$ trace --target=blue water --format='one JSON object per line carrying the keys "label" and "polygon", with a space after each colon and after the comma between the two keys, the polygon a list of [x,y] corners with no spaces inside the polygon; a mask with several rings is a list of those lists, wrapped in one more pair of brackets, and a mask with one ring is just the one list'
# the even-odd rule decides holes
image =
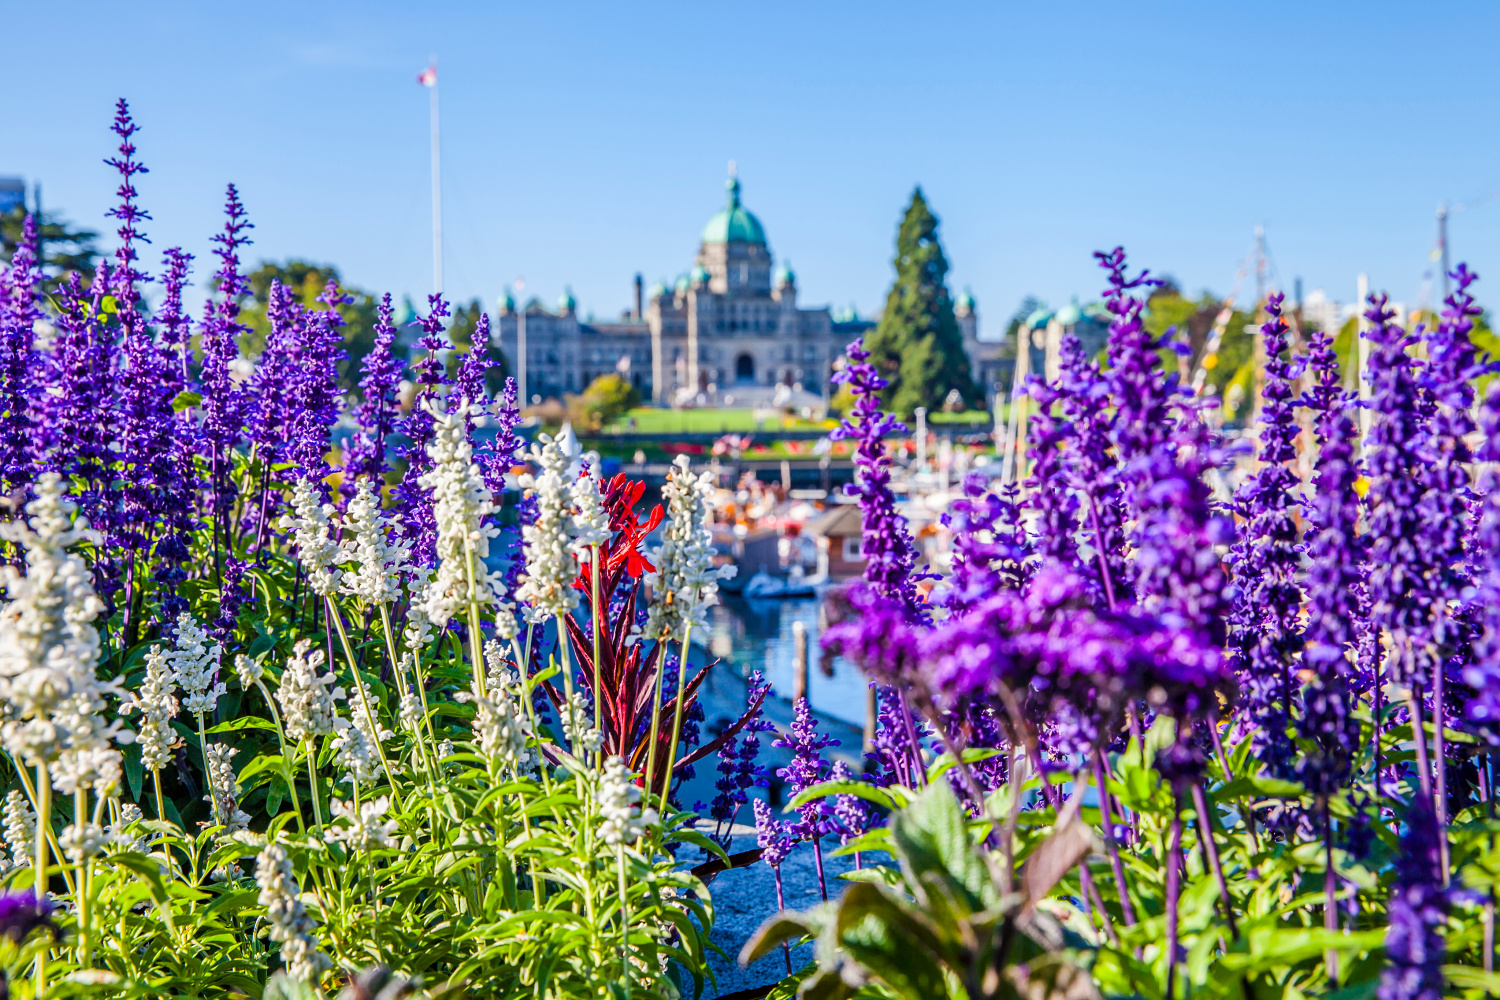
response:
{"label": "blue water", "polygon": [[709,610],[709,634],[702,646],[735,674],[746,678],[753,669],[762,670],[778,695],[790,699],[793,688],[794,658],[793,623],[800,622],[807,628],[809,667],[809,697],[815,711],[860,728],[864,722],[867,683],[859,671],[841,657],[831,657],[832,677],[826,677],[820,668],[824,658],[818,644],[821,598],[748,599],[724,593],[721,604]]}

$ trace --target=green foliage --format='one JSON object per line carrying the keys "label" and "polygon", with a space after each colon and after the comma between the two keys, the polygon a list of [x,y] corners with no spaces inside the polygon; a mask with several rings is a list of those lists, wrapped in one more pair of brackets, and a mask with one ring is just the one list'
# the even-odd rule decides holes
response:
{"label": "green foliage", "polygon": [[982,402],[982,395],[972,382],[970,365],[945,280],[949,267],[938,239],[938,223],[918,187],[914,193],[899,230],[894,264],[897,275],[878,326],[865,339],[865,347],[889,384],[884,397],[887,407],[908,415],[918,406],[938,410],[953,389],[969,404]]}
{"label": "green foliage", "polygon": [[[1158,751],[1176,740],[1172,721],[1161,717],[1146,735],[1108,759],[1105,779],[1118,828],[1132,832],[1123,842],[1109,843],[1089,772],[1051,772],[1049,791],[1030,769],[1016,765],[1012,780],[989,796],[982,816],[965,816],[933,765],[924,790],[830,781],[801,793],[788,808],[833,794],[857,794],[892,812],[892,819],[838,853],[888,851],[898,863],[846,874],[853,884],[836,900],[802,913],[782,913],[765,923],[741,956],[747,962],[785,941],[812,940],[817,961],[780,984],[783,996],[916,998],[1037,997],[1167,997],[1167,867],[1174,817],[1183,825],[1181,882],[1177,897],[1179,952],[1173,995],[1206,998],[1372,997],[1381,976],[1403,803],[1421,792],[1409,776],[1382,805],[1397,815],[1383,822],[1371,802],[1347,791],[1319,800],[1295,782],[1259,777],[1248,739],[1210,758],[1201,781],[1206,812],[1200,815],[1187,788],[1175,793],[1152,764]],[[1495,996],[1500,977],[1484,971],[1485,903],[1500,886],[1500,823],[1480,804],[1452,817],[1450,840],[1457,898],[1445,932],[1450,996]],[[1383,766],[1412,762],[1412,728],[1388,717],[1380,735]],[[1374,845],[1362,856],[1347,850],[1344,832],[1359,822],[1373,823]],[[1373,733],[1368,709],[1361,709],[1363,731],[1356,771],[1369,774]],[[1334,865],[1334,930],[1325,929],[1328,863]],[[1203,841],[1211,835],[1225,880],[1222,890]],[[1336,833],[1331,848],[1320,835],[1325,812]],[[1111,855],[1120,860],[1120,881],[1112,872]]]}
{"label": "green foliage", "polygon": [[633,384],[621,374],[611,372],[596,377],[580,395],[567,397],[568,417],[580,431],[597,432],[640,404],[640,394]]}
{"label": "green foliage", "polygon": [[[769,920],[745,946],[740,960],[747,965],[784,941],[814,940],[816,968],[799,976],[799,995],[824,999],[874,996],[921,1000],[933,998],[1083,998],[1096,996],[1085,964],[1090,952],[1086,942],[1036,905],[1051,890],[1055,877],[1021,881],[1005,873],[1012,859],[983,846],[995,827],[989,822],[971,820],[962,810],[945,780],[933,780],[922,792],[898,791],[907,804],[892,816],[891,823],[863,839],[859,849],[890,851],[900,868],[863,870],[840,898],[801,914],[783,913]],[[1061,826],[1036,846],[1028,867],[1055,873],[1073,865],[1089,842],[1074,838],[1074,825]],[[830,783],[815,791],[825,794],[856,789]]]}

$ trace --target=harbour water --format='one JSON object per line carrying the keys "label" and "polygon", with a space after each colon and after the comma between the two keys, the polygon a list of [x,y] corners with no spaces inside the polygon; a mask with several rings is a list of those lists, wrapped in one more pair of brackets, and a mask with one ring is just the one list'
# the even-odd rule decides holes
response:
{"label": "harbour water", "polygon": [[[794,624],[801,623],[806,630],[809,662],[809,699],[816,714],[859,728],[863,726],[867,684],[860,672],[841,657],[825,657],[819,647],[821,598],[751,599],[726,594],[721,596],[722,603],[709,611],[709,635],[704,645],[710,655],[722,661],[718,669],[746,678],[755,669],[762,670],[781,699],[792,697],[795,655]],[[825,660],[832,676],[825,675],[823,667]]]}

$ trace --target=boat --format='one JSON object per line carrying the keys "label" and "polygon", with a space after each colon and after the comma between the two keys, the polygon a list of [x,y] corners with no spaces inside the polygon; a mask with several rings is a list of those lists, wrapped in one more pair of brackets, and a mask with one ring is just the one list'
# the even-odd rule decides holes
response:
{"label": "boat", "polygon": [[765,571],[764,566],[745,583],[742,592],[746,598],[799,598],[816,596],[816,588],[814,582],[805,577],[800,566],[794,565],[789,576],[784,579],[774,577]]}

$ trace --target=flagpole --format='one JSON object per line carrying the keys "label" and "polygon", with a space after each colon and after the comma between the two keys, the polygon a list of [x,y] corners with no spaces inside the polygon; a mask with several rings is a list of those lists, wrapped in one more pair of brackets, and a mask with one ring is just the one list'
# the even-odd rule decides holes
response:
{"label": "flagpole", "polygon": [[436,62],[435,55],[431,61],[432,82],[429,87],[430,93],[432,216],[434,291],[440,295],[443,291],[442,230],[439,111],[438,85],[436,77]]}

